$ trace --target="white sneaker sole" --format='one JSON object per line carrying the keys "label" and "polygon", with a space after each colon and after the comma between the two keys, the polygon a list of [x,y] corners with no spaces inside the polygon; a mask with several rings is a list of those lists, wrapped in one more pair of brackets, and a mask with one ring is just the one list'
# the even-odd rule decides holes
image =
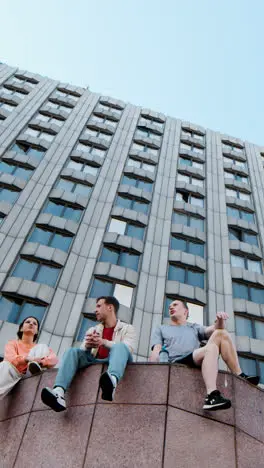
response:
{"label": "white sneaker sole", "polygon": [[48,406],[56,412],[60,412],[66,410],[66,403],[65,406],[59,403],[56,396],[51,389],[47,388],[43,388],[41,394],[41,398],[43,403]]}
{"label": "white sneaker sole", "polygon": [[229,409],[231,406],[231,401],[228,401],[213,405],[204,405],[203,408],[205,410],[213,411],[220,410]]}

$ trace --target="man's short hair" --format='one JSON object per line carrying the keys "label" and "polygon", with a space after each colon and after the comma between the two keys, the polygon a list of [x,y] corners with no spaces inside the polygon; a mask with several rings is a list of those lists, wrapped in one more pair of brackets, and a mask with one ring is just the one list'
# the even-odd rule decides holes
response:
{"label": "man's short hair", "polygon": [[98,303],[98,301],[102,299],[104,300],[106,304],[110,305],[114,305],[113,306],[115,310],[115,311],[116,316],[119,309],[120,304],[118,300],[113,296],[101,296],[96,299],[96,303]]}
{"label": "man's short hair", "polygon": [[189,316],[189,308],[187,302],[187,301],[181,299],[177,299],[181,302],[182,302],[182,303],[185,308],[186,310],[187,308],[187,315],[186,317],[188,320]]}

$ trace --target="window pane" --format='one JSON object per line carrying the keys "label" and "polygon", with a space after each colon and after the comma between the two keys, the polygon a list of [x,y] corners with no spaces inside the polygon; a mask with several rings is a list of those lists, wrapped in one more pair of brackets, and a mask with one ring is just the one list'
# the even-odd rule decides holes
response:
{"label": "window pane", "polygon": [[203,180],[192,177],[192,179],[191,183],[196,186],[203,187],[204,183],[203,185]]}
{"label": "window pane", "polygon": [[64,179],[60,179],[57,184],[56,187],[57,189],[61,189],[68,192],[71,192],[74,186],[74,183],[71,181],[69,181]]}
{"label": "window pane", "polygon": [[176,200],[179,201],[183,201],[184,200],[184,196],[183,193],[179,192],[176,192]]}
{"label": "window pane", "polygon": [[15,166],[13,165],[8,164],[3,161],[0,161],[0,172],[2,172],[12,174],[13,170],[14,172]]}
{"label": "window pane", "polygon": [[131,305],[133,292],[133,288],[120,284],[116,284],[114,290],[114,295],[118,300],[120,303],[121,304],[127,307],[130,307]]}
{"label": "window pane", "polygon": [[105,150],[104,150],[97,148],[93,147],[91,150],[91,154],[96,155],[102,158],[105,156]]}
{"label": "window pane", "polygon": [[132,200],[128,198],[123,198],[125,197],[118,196],[116,200],[116,206],[132,209],[131,207],[132,205]]}
{"label": "window pane", "polygon": [[185,269],[180,267],[176,267],[176,266],[170,264],[169,267],[168,274],[168,278],[169,280],[178,281],[184,283],[185,281]]}
{"label": "window pane", "polygon": [[113,218],[112,218],[110,222],[109,229],[108,227],[108,232],[114,232],[123,235],[125,232],[126,226],[126,222]]}
{"label": "window pane", "polygon": [[125,184],[130,186],[134,186],[134,188],[137,184],[137,179],[131,178],[127,176],[123,176],[121,180],[121,184]]}
{"label": "window pane", "polygon": [[129,158],[127,162],[127,164],[128,166],[140,168],[141,164],[140,161],[135,160],[131,158]]}
{"label": "window pane", "polygon": [[55,135],[52,135],[46,132],[41,132],[40,134],[40,138],[44,138],[43,139],[50,142],[53,141]]}
{"label": "window pane", "polygon": [[195,228],[196,228],[202,232],[204,232],[204,220],[202,219],[197,218],[193,217],[190,217],[190,221],[189,223],[190,227]]}
{"label": "window pane", "polygon": [[248,270],[256,272],[261,274],[262,272],[262,266],[260,261],[255,261],[248,259],[247,262],[248,266]]}
{"label": "window pane", "polygon": [[17,166],[17,167],[14,173],[13,173],[15,176],[24,180],[28,180],[30,178],[32,171],[32,170],[27,169],[20,167]]}
{"label": "window pane", "polygon": [[234,267],[245,268],[245,262],[244,258],[236,255],[231,255],[231,265]]}
{"label": "window pane", "polygon": [[102,296],[109,296],[113,295],[114,284],[110,282],[105,281],[95,278],[93,282],[92,287],[90,292],[89,297],[96,298]]}
{"label": "window pane", "polygon": [[226,196],[237,197],[237,191],[235,190],[226,188]]}
{"label": "window pane", "polygon": [[239,357],[239,361],[242,372],[243,372],[248,375],[257,375],[256,366],[256,362],[255,360],[241,357]]}
{"label": "window pane", "polygon": [[88,173],[94,176],[96,176],[98,172],[98,168],[96,167],[95,167],[88,165],[85,164],[83,168],[83,172],[86,173]]}
{"label": "window pane", "polygon": [[250,202],[251,200],[251,199],[250,195],[242,192],[239,192],[239,197],[241,200],[245,200]]}
{"label": "window pane", "polygon": [[86,317],[83,317],[81,322],[81,326],[77,337],[77,341],[82,341],[84,338],[85,334],[88,329],[97,325],[99,323],[97,321]]}
{"label": "window pane", "polygon": [[70,160],[67,165],[67,168],[73,169],[74,170],[81,171],[83,166],[83,163],[75,162],[77,161]]}
{"label": "window pane", "polygon": [[66,252],[68,251],[72,241],[72,237],[70,236],[66,236],[56,233],[55,233],[50,244],[51,247],[60,249]]}
{"label": "window pane", "polygon": [[78,143],[76,147],[77,152],[78,151],[87,152],[85,153],[90,152],[91,148],[90,146],[82,144],[83,143]]}
{"label": "window pane", "polygon": [[255,322],[256,338],[257,339],[259,339],[264,340],[264,322],[263,322],[256,320]]}
{"label": "window pane", "polygon": [[239,336],[247,336],[251,338],[253,338],[252,322],[248,319],[240,316],[235,316],[236,334]]}
{"label": "window pane", "polygon": [[240,283],[233,282],[232,284],[233,292],[233,297],[242,299],[249,300],[248,289],[249,288],[245,285]]}
{"label": "window pane", "polygon": [[28,240],[30,242],[36,242],[41,244],[48,245],[52,234],[50,231],[47,231],[39,228],[35,228]]}
{"label": "window pane", "polygon": [[258,246],[258,241],[257,236],[253,234],[249,234],[245,232],[243,236],[243,241],[252,245],[254,245]]}
{"label": "window pane", "polygon": [[202,306],[188,302],[187,303],[189,310],[189,315],[188,322],[197,323],[201,325],[204,325],[204,317],[203,306]]}
{"label": "window pane", "polygon": [[153,185],[154,184],[143,181],[139,180],[137,184],[137,186],[138,188],[146,191],[151,193],[152,191]]}
{"label": "window pane", "polygon": [[228,171],[224,171],[224,176],[227,178],[234,179],[235,178],[234,174]]}
{"label": "window pane", "polygon": [[250,287],[250,294],[251,298],[250,300],[256,303],[260,304],[264,304],[264,289],[254,288],[256,287]]}
{"label": "window pane", "polygon": [[204,244],[197,243],[191,242],[189,242],[188,251],[190,253],[194,255],[201,256],[199,257],[204,257]]}
{"label": "window pane", "polygon": [[177,180],[181,182],[190,183],[190,177],[186,175],[180,174],[179,172],[177,179]]}
{"label": "window pane", "polygon": [[27,302],[23,304],[21,312],[19,316],[19,322],[23,321],[26,317],[30,317],[29,316],[37,318],[41,324],[41,322],[44,316],[46,308],[45,306],[40,306],[30,303]]}
{"label": "window pane", "polygon": [[144,234],[144,227],[136,226],[132,224],[127,224],[127,228],[125,234],[131,237],[132,237],[136,238],[140,240],[143,240]]}
{"label": "window pane", "polygon": [[238,209],[227,206],[227,216],[233,217],[238,219],[239,217],[239,211]]}
{"label": "window pane", "polygon": [[192,166],[193,164],[192,160],[186,158],[180,157],[179,158],[179,165],[181,165]]}
{"label": "window pane", "polygon": [[204,150],[201,148],[193,147],[192,150],[194,153],[199,154],[204,154]]}
{"label": "window pane", "polygon": [[188,218],[186,214],[175,212],[173,212],[172,219],[172,224],[182,224],[187,226],[188,222]]}
{"label": "window pane", "polygon": [[50,201],[44,209],[43,212],[51,214],[55,216],[61,216],[62,213],[64,209],[64,206]]}
{"label": "window pane", "polygon": [[169,317],[169,306],[173,300],[174,299],[168,298],[170,297],[165,297],[164,306],[163,312],[164,316],[165,317]]}
{"label": "window pane", "polygon": [[190,203],[193,205],[197,206],[204,207],[204,200],[203,198],[199,198],[192,196],[190,198]]}
{"label": "window pane", "polygon": [[40,132],[38,131],[40,130],[36,130],[31,128],[27,128],[24,132],[26,134],[34,137],[38,137]]}
{"label": "window pane", "polygon": [[192,162],[192,166],[200,169],[203,170],[203,163],[198,162],[194,161]]}
{"label": "window pane", "polygon": [[80,219],[83,210],[75,209],[70,207],[66,207],[64,212],[63,213],[63,218],[69,219],[73,221],[78,222]]}
{"label": "window pane", "polygon": [[245,220],[250,223],[254,223],[254,215],[251,213],[249,213],[245,211],[241,211],[241,217],[244,221]]}
{"label": "window pane", "polygon": [[20,277],[31,281],[39,265],[38,263],[34,262],[30,262],[26,260],[22,259],[20,259],[17,264],[11,276]]}
{"label": "window pane", "polygon": [[171,243],[170,248],[174,250],[186,251],[187,250],[186,241],[182,238],[172,236],[171,239]]}
{"label": "window pane", "polygon": [[143,169],[148,171],[154,173],[155,169],[155,166],[150,164],[144,163],[143,162],[142,167]]}
{"label": "window pane", "polygon": [[18,197],[20,192],[12,191],[4,188],[4,189],[0,187],[0,200],[6,201],[12,204],[13,203],[15,202]]}
{"label": "window pane", "polygon": [[135,201],[133,201],[132,205],[132,209],[136,211],[141,212],[145,214],[148,214],[149,209],[149,205],[148,204]]}
{"label": "window pane", "polygon": [[181,143],[180,146],[180,151],[183,150],[191,151],[191,149],[192,149],[190,145],[183,143]]}
{"label": "window pane", "polygon": [[187,273],[187,284],[189,284],[195,287],[198,286],[196,287],[204,288],[204,273],[197,272],[189,270]]}
{"label": "window pane", "polygon": [[55,286],[58,276],[61,270],[57,268],[50,267],[46,265],[41,265],[36,278],[35,277],[35,281],[41,283],[46,284],[50,286]]}
{"label": "window pane", "polygon": [[234,230],[236,229],[229,228],[229,239],[232,240],[241,240],[241,235],[240,231]]}
{"label": "window pane", "polygon": [[264,362],[262,361],[257,361],[259,362],[260,376],[260,383],[264,384]]}
{"label": "window pane", "polygon": [[99,261],[102,262],[109,262],[113,264],[117,264],[119,256],[119,252],[112,249],[107,249],[109,248],[104,247],[102,251],[100,258],[99,256]]}
{"label": "window pane", "polygon": [[33,157],[34,157],[39,160],[42,159],[45,152],[42,150],[31,147],[27,152],[27,154]]}
{"label": "window pane", "polygon": [[126,252],[122,252],[119,257],[119,262],[117,263],[121,266],[126,267],[132,269],[136,271],[138,270],[139,256],[140,255],[129,254],[131,253]]}
{"label": "window pane", "polygon": [[74,193],[81,196],[88,197],[91,191],[91,187],[87,185],[83,184],[81,184],[77,183],[74,188]]}
{"label": "window pane", "polygon": [[12,322],[16,321],[16,319],[19,313],[20,308],[20,304],[2,296],[0,299],[0,320]]}

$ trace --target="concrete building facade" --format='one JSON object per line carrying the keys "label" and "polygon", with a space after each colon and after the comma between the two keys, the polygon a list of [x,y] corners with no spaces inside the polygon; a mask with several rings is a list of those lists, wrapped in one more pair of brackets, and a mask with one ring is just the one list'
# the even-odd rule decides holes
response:
{"label": "concrete building facade", "polygon": [[259,373],[264,384],[264,285],[263,262],[264,234],[264,149],[256,145],[173,118],[77,87],[21,70],[0,63],[0,355],[7,340],[16,336],[17,324],[27,315],[35,315],[41,322],[40,341],[49,344],[60,356],[68,347],[78,344],[92,320],[96,296],[115,295],[121,303],[120,318],[134,325],[139,333],[135,360],[145,361],[149,354],[151,333],[158,324],[168,321],[168,302],[179,296],[189,302],[191,320],[206,324],[214,322],[216,312],[224,310],[229,313],[228,328],[236,341],[243,370],[248,373]]}

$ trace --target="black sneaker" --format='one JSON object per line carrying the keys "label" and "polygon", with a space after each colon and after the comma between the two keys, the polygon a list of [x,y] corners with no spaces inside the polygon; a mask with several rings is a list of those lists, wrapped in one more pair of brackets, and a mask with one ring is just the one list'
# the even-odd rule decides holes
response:
{"label": "black sneaker", "polygon": [[203,407],[204,410],[214,411],[219,410],[227,409],[231,407],[231,401],[228,399],[224,398],[218,390],[213,390],[210,394],[206,396]]}
{"label": "black sneaker", "polygon": [[43,403],[48,406],[52,409],[57,412],[60,412],[66,410],[66,405],[65,398],[59,394],[56,390],[56,388],[52,389],[48,387],[44,388],[43,387],[41,394],[41,398]]}
{"label": "black sneaker", "polygon": [[243,373],[242,373],[238,376],[240,377],[247,381],[256,386],[259,384],[260,378],[261,377],[255,376],[249,376]]}
{"label": "black sneaker", "polygon": [[100,378],[99,385],[101,387],[102,391],[102,399],[108,401],[113,401],[116,388],[117,384],[117,380],[115,376],[112,375],[106,371],[102,374]]}

